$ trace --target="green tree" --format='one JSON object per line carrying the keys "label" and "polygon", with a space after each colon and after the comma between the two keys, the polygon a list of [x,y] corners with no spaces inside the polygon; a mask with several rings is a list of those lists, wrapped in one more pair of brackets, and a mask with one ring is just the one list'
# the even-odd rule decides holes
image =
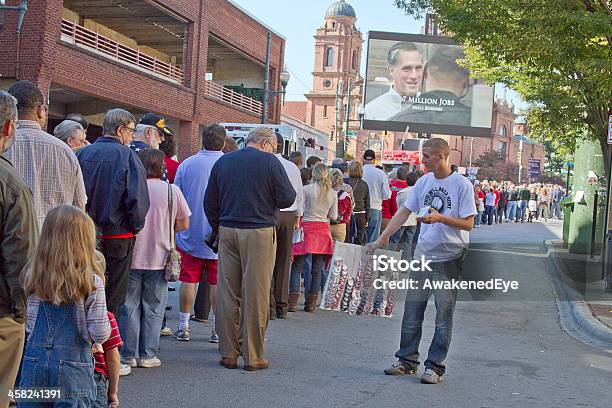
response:
{"label": "green tree", "polygon": [[463,62],[471,71],[473,76],[489,83],[500,82],[517,91],[530,106],[527,116],[528,124],[540,140],[552,140],[572,152],[577,139],[585,137],[600,142],[608,170],[610,157],[607,142],[607,122],[612,103],[612,12],[609,0],[394,0],[397,6],[417,18],[435,9],[438,25],[465,47],[466,58]]}
{"label": "green tree", "polygon": [[518,182],[518,165],[515,163],[510,163],[506,162],[504,154],[499,151],[485,151],[474,163],[474,165],[479,168],[477,178],[480,180],[499,181],[498,182],[511,180],[514,184]]}

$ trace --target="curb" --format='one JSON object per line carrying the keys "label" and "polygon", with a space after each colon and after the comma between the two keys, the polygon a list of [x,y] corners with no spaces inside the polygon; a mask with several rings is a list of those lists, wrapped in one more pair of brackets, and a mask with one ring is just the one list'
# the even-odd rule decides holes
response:
{"label": "curb", "polygon": [[[569,297],[569,292],[565,285],[561,284],[561,280],[557,279],[552,285],[556,298],[556,304],[559,315],[559,321],[563,330],[571,336],[584,343],[612,353],[612,329],[596,318],[586,301],[562,300]],[[560,278],[559,267],[554,255],[548,255],[547,264],[554,277]],[[554,243],[546,240],[543,245],[548,249],[552,249]]]}

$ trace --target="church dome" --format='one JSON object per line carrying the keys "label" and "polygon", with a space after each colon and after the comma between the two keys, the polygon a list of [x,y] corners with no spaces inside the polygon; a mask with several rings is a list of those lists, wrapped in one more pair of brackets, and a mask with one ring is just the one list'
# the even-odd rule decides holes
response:
{"label": "church dome", "polygon": [[343,0],[340,0],[330,5],[326,11],[325,18],[344,17],[349,17],[356,18],[356,14],[354,8],[350,4]]}

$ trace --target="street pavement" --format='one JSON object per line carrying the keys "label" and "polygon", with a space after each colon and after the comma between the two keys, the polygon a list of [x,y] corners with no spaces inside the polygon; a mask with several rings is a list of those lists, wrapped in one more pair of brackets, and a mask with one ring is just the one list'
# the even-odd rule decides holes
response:
{"label": "street pavement", "polygon": [[[343,313],[323,311],[290,313],[288,320],[272,320],[267,333],[266,352],[271,365],[268,370],[253,372],[226,369],[218,365],[219,356],[215,344],[208,343],[210,325],[191,322],[192,334],[191,342],[178,342],[171,337],[161,338],[161,368],[149,369],[136,368],[130,376],[120,379],[120,404],[125,407],[394,407],[398,406],[429,407],[611,407],[612,354],[587,345],[569,336],[561,329],[552,289],[552,278],[546,267],[544,240],[558,240],[561,236],[561,222],[552,221],[547,223],[493,225],[474,229],[470,235],[475,248],[467,255],[465,271],[484,265],[497,277],[519,280],[521,289],[519,294],[470,296],[481,301],[462,300],[457,303],[451,348],[446,362],[447,372],[440,385],[421,385],[418,376],[388,377],[381,371],[393,362],[399,340],[403,301],[398,298],[393,318],[349,316]],[[422,362],[426,359],[427,349],[433,333],[435,308],[431,301],[426,313],[421,350]],[[175,328],[177,323],[177,292],[171,292],[170,303],[174,305],[168,324]]]}

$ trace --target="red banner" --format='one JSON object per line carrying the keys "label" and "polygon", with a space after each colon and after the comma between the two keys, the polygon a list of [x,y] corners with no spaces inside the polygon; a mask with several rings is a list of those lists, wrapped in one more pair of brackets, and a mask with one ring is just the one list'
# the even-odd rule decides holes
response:
{"label": "red banner", "polygon": [[386,162],[409,163],[417,165],[420,164],[419,157],[419,153],[420,152],[416,151],[394,150],[392,151],[384,151],[383,154],[382,161]]}

